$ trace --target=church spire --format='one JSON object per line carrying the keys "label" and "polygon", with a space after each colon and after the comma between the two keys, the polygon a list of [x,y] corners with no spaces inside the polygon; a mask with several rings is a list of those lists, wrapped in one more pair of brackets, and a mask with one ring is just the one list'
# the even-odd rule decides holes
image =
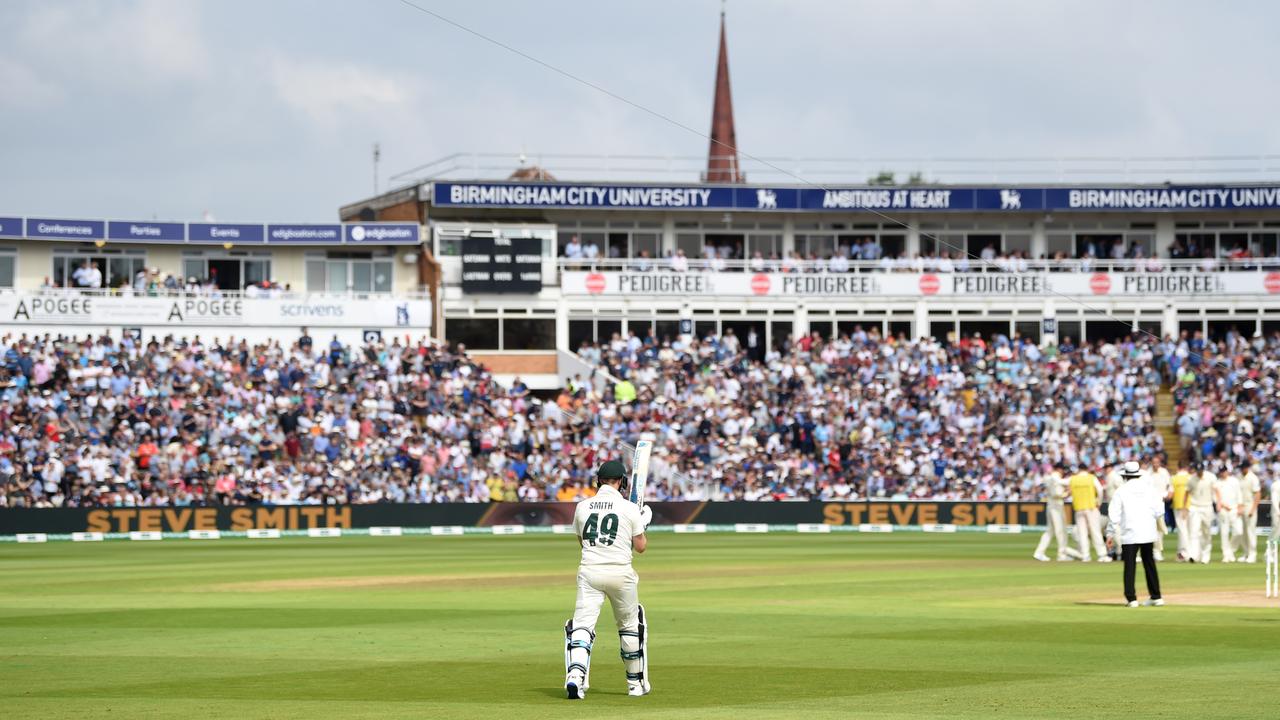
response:
{"label": "church spire", "polygon": [[719,183],[740,183],[745,181],[738,158],[730,85],[725,24],[725,12],[722,4],[719,45],[715,84],[710,147],[704,181]]}

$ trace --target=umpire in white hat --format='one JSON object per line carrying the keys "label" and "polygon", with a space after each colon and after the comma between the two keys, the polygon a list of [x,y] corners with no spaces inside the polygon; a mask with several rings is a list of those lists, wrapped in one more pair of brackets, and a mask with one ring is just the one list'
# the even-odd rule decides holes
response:
{"label": "umpire in white hat", "polygon": [[1151,606],[1163,606],[1153,546],[1160,538],[1157,522],[1164,514],[1163,498],[1158,495],[1153,484],[1142,479],[1142,472],[1138,462],[1124,463],[1120,476],[1124,483],[1116,492],[1107,508],[1111,536],[1119,539],[1124,569],[1124,592],[1128,607],[1138,607],[1135,585],[1136,561],[1140,554],[1150,599],[1144,604]]}

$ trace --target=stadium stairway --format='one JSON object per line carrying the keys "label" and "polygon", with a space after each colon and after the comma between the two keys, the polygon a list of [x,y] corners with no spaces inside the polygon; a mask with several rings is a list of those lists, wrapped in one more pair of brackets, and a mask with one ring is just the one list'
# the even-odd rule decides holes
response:
{"label": "stadium stairway", "polygon": [[1176,416],[1176,408],[1171,388],[1167,385],[1162,385],[1158,392],[1154,422],[1164,441],[1165,453],[1170,464],[1175,464],[1181,460],[1180,444],[1177,429],[1175,424]]}

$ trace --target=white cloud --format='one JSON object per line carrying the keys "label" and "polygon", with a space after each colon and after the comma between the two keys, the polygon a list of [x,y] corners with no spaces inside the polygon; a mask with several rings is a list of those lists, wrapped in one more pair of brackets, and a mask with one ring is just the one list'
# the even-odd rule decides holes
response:
{"label": "white cloud", "polygon": [[0,57],[0,88],[4,88],[0,95],[0,107],[9,106],[13,109],[46,109],[63,101],[66,95],[61,88],[43,79],[29,67],[12,59]]}
{"label": "white cloud", "polygon": [[405,83],[389,74],[351,63],[333,63],[310,58],[305,60],[276,54],[270,61],[271,83],[279,99],[294,110],[303,115],[320,131],[334,131],[341,125],[393,111],[404,111],[412,96]]}
{"label": "white cloud", "polygon": [[103,87],[118,88],[144,88],[205,77],[210,69],[209,53],[201,31],[200,7],[195,3],[160,0],[138,0],[121,6],[113,3],[85,2],[63,4],[41,3],[22,22],[12,51],[42,69],[47,81],[69,84],[91,80]]}

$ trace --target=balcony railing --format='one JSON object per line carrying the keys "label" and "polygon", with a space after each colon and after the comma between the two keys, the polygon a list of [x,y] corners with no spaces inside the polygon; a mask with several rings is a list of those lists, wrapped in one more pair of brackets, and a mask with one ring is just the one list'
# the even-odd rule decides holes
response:
{"label": "balcony railing", "polygon": [[968,272],[972,273],[1029,272],[1175,272],[1280,271],[1280,257],[1235,259],[1229,258],[1182,259],[1156,258],[1132,259],[1024,259],[999,258],[992,260],[970,259],[963,261],[928,258],[847,261],[847,267],[824,260],[778,259],[684,259],[682,269],[670,258],[655,259],[633,258],[583,259],[558,258],[556,267],[561,271],[626,272],[796,272],[801,273]]}

